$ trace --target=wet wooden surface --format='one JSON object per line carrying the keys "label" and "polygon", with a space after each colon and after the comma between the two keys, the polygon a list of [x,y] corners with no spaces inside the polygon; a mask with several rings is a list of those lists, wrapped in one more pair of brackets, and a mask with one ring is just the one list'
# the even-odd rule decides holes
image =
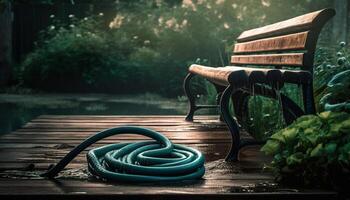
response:
{"label": "wet wooden surface", "polygon": [[[0,198],[16,199],[25,198],[62,199],[63,194],[65,199],[136,199],[141,195],[143,199],[225,199],[266,199],[275,197],[281,199],[331,199],[336,197],[336,193],[329,191],[304,190],[299,188],[286,188],[275,184],[271,173],[263,169],[264,164],[268,163],[271,159],[259,152],[259,147],[250,147],[243,150],[240,156],[241,161],[236,163],[229,163],[222,161],[230,146],[230,137],[225,125],[212,116],[202,116],[195,118],[195,122],[184,122],[184,116],[41,116],[28,123],[22,128],[9,134],[0,136]],[[43,179],[38,175],[47,169],[51,164],[55,163],[84,139],[98,131],[109,128],[123,125],[132,125],[150,128],[163,133],[175,143],[188,145],[202,151],[206,158],[206,173],[202,180],[191,181],[176,183],[132,184],[103,182],[88,175],[86,168],[85,152],[72,161],[58,179],[54,180]],[[113,143],[138,141],[148,139],[141,136],[131,135],[122,135],[105,139],[94,146]]]}

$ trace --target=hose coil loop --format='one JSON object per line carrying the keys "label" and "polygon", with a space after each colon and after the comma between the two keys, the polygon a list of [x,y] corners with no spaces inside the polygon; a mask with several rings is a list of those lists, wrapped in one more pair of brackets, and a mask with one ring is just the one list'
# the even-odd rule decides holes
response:
{"label": "hose coil loop", "polygon": [[91,145],[102,139],[115,135],[126,134],[136,134],[145,136],[153,139],[156,141],[150,141],[131,143],[124,143],[112,144],[100,147],[90,150],[87,154],[88,168],[91,174],[95,176],[109,181],[134,182],[138,182],[177,181],[199,179],[205,174],[204,161],[204,157],[201,152],[195,149],[181,145],[174,144],[166,137],[160,133],[149,129],[129,126],[121,127],[108,129],[93,135],[77,146],[53,167],[41,176],[52,178],[56,176],[72,160],[82,151]]}

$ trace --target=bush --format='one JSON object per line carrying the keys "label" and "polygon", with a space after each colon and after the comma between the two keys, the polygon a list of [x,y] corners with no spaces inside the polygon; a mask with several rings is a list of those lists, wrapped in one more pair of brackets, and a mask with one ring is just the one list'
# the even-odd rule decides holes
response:
{"label": "bush", "polygon": [[272,135],[265,145],[261,148],[263,152],[274,156],[271,166],[274,171],[277,175],[279,181],[285,182],[289,184],[305,185],[312,186],[327,186],[332,185],[337,187],[346,185],[350,180],[350,114],[344,113],[324,112],[316,116],[312,115],[304,116],[300,118],[290,126]]}
{"label": "bush", "polygon": [[[319,111],[324,111],[326,104],[333,104],[333,105],[346,102],[350,99],[350,83],[349,72],[345,72],[350,70],[350,52],[347,50],[345,42],[342,42],[334,48],[321,48],[317,50],[316,57],[316,61],[318,65],[315,69],[315,82],[314,82],[316,105]],[[350,111],[349,107],[346,111]]]}
{"label": "bush", "polygon": [[93,18],[85,20],[74,21],[68,26],[63,26],[57,27],[53,25],[49,28],[48,32],[42,37],[47,37],[34,52],[29,55],[22,64],[22,81],[27,86],[48,91],[58,91],[69,92],[82,91],[97,90],[105,87],[105,80],[110,80],[114,74],[115,67],[119,65],[113,57],[115,56],[121,56],[110,51],[110,46],[105,39],[106,35],[102,30],[96,29],[97,19]]}
{"label": "bush", "polygon": [[262,149],[265,153],[275,156],[270,166],[277,175],[278,180],[291,184],[314,186],[333,186],[338,189],[345,189],[346,185],[350,180],[350,114],[341,111],[350,111],[349,97],[350,85],[350,70],[349,53],[345,47],[346,43],[342,42],[334,49],[328,49],[322,48],[318,49],[316,56],[316,62],[318,65],[315,70],[315,83],[314,83],[316,99],[316,104],[319,110],[329,110],[329,112],[324,112],[315,117],[313,115],[300,117],[296,122],[284,129],[272,135]]}
{"label": "bush", "polygon": [[[221,49],[221,55],[218,49],[224,43],[220,39],[230,36],[230,32],[220,36],[216,30],[215,34],[207,32],[208,28],[214,30],[216,25],[212,23],[218,13],[206,7],[206,3],[198,5],[199,12],[193,12],[192,7],[170,7],[160,6],[156,10],[153,4],[148,2],[141,5],[133,5],[133,9],[121,10],[111,23],[109,28],[103,27],[104,23],[101,16],[95,16],[80,20],[71,15],[71,24],[63,24],[57,21],[45,31],[37,47],[25,60],[21,66],[20,75],[23,85],[32,88],[53,92],[103,92],[126,93],[151,92],[158,93],[167,96],[177,96],[183,94],[182,83],[187,71],[187,67],[199,57],[211,60],[210,64],[217,65],[223,62],[219,57],[225,55],[225,50]],[[203,93],[204,89],[196,91]]]}

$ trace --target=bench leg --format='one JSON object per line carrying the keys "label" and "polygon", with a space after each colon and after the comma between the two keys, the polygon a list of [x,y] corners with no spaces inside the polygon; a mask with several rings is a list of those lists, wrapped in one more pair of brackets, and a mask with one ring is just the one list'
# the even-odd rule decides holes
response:
{"label": "bench leg", "polygon": [[240,147],[240,137],[239,128],[237,123],[233,117],[231,115],[229,109],[229,102],[233,92],[234,94],[234,89],[230,84],[225,90],[222,95],[220,103],[220,107],[222,116],[228,127],[231,134],[231,139],[232,139],[230,151],[229,152],[225,159],[227,161],[238,161],[238,155]]}
{"label": "bench leg", "polygon": [[[221,98],[223,93],[221,92],[222,93],[218,93],[216,97],[216,102],[219,106],[220,104]],[[222,115],[220,110],[219,109],[220,116],[219,117],[219,121],[224,122],[224,119]]]}
{"label": "bench leg", "polygon": [[313,84],[311,80],[308,84],[302,85],[303,95],[303,100],[305,112],[307,114],[315,114],[316,112],[314,100],[313,89]]}
{"label": "bench leg", "polygon": [[184,80],[184,81],[183,85],[184,91],[188,99],[189,103],[189,110],[187,115],[185,119],[187,121],[193,121],[194,112],[196,111],[195,97],[192,94],[190,88],[190,82],[191,80],[195,75],[191,73],[189,73]]}
{"label": "bench leg", "polygon": [[303,110],[292,100],[288,97],[282,94],[281,95],[282,106],[283,116],[285,121],[287,125],[289,125],[295,121],[296,119],[305,114]]}
{"label": "bench leg", "polygon": [[[215,87],[217,92],[216,99],[216,104],[219,105],[220,105],[221,98],[223,93],[226,88],[227,87],[221,86],[214,84]],[[220,111],[219,110],[220,115],[219,120],[223,122],[224,122],[223,116],[222,115]]]}

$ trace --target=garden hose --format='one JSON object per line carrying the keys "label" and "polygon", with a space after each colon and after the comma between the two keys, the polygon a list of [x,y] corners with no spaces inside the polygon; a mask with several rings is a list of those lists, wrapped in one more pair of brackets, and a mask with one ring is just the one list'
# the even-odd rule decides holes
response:
{"label": "garden hose", "polygon": [[55,177],[72,160],[81,152],[88,147],[100,140],[114,135],[127,134],[137,134],[149,137],[156,141],[149,141],[130,143],[124,143],[112,144],[100,147],[90,150],[87,154],[88,168],[91,174],[108,181],[129,182],[153,182],[176,181],[199,179],[205,174],[204,161],[204,157],[201,152],[195,149],[181,145],[174,144],[166,137],[160,133],[149,129],[129,126],[121,127],[108,129],[98,133],[90,137],[77,146],[71,151],[60,161],[41,176],[51,178]]}

